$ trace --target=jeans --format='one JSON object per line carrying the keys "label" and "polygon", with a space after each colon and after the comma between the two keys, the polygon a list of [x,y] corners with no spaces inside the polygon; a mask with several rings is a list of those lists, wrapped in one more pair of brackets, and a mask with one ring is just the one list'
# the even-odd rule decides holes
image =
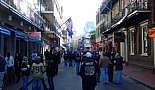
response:
{"label": "jeans", "polygon": [[67,67],[68,65],[68,61],[66,60],[64,60],[64,66]]}
{"label": "jeans", "polygon": [[114,82],[118,84],[121,84],[122,82],[122,78],[123,80],[122,75],[123,75],[122,70],[117,70],[119,71],[115,71],[115,77]]}
{"label": "jeans", "polygon": [[103,83],[104,84],[109,83],[108,74],[108,67],[103,67],[105,68],[101,68],[101,79]]}
{"label": "jeans", "polygon": [[23,90],[28,90],[28,81],[29,77],[28,76],[24,76],[22,77],[23,85]]}
{"label": "jeans", "polygon": [[4,72],[0,72],[0,88],[2,88],[4,83],[3,84]]}
{"label": "jeans", "polygon": [[48,77],[49,90],[54,90],[54,86],[53,77]]}
{"label": "jeans", "polygon": [[79,74],[80,70],[80,62],[76,62],[76,73]]}
{"label": "jeans", "polygon": [[34,79],[32,83],[32,90],[41,90],[42,88],[41,89],[42,80],[40,79],[36,80],[38,79]]}

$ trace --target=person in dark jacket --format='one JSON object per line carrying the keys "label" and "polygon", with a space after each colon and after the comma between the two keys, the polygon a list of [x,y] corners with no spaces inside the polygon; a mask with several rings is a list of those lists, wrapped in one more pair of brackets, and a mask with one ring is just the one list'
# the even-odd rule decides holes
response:
{"label": "person in dark jacket", "polygon": [[68,65],[68,54],[66,50],[64,53],[64,57],[63,55],[64,59],[64,64],[66,68]]}
{"label": "person in dark jacket", "polygon": [[28,81],[30,73],[30,66],[28,62],[28,58],[25,56],[24,56],[22,61],[21,68],[22,77],[23,83],[23,90],[28,90]]}
{"label": "person in dark jacket", "polygon": [[85,56],[84,60],[85,59],[82,63],[80,70],[80,75],[82,79],[82,86],[83,90],[95,90],[95,86],[97,85],[96,76],[99,71],[99,67],[95,61],[95,60],[92,59],[92,54],[89,52],[88,52],[83,56]]}
{"label": "person in dark jacket", "polygon": [[20,79],[20,73],[21,75],[20,71],[22,70],[20,70],[22,62],[22,56],[18,53],[16,53],[15,58],[15,66],[14,64],[15,68],[16,79],[17,77],[16,82],[17,83],[18,83]]}
{"label": "person in dark jacket", "polygon": [[80,69],[81,56],[81,52],[80,51],[76,51],[75,53],[75,57],[76,67],[76,71],[77,75],[79,75]]}
{"label": "person in dark jacket", "polygon": [[4,76],[6,73],[7,69],[7,65],[5,60],[1,55],[0,53],[0,90],[3,90],[4,86],[4,81],[3,83],[4,77]]}
{"label": "person in dark jacket", "polygon": [[56,57],[52,49],[51,48],[49,59],[47,62],[46,72],[48,80],[49,88],[49,90],[54,90],[54,85],[53,78],[56,74],[56,62],[55,64],[56,60],[55,62],[56,58],[54,57]]}
{"label": "person in dark jacket", "polygon": [[114,60],[115,70],[115,78],[114,82],[117,84],[121,84],[122,82],[122,78],[123,72],[122,74],[123,68],[123,62],[124,64],[123,57],[118,53],[117,52]]}

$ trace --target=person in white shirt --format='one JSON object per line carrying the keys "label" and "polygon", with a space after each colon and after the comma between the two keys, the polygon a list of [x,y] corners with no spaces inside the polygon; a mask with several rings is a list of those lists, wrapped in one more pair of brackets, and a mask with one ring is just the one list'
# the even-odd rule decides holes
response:
{"label": "person in white shirt", "polygon": [[6,58],[5,56],[5,60],[7,65],[7,78],[8,84],[11,84],[15,82],[15,80],[13,79],[15,79],[14,66],[14,60],[13,55],[12,57],[8,51]]}

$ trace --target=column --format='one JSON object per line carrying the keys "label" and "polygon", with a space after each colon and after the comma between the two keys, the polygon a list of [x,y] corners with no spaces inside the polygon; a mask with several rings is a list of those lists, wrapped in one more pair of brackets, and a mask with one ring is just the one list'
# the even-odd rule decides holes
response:
{"label": "column", "polygon": [[154,50],[153,54],[154,52],[154,64],[153,69],[154,67],[154,73],[155,71],[155,38],[153,38],[153,40],[154,44],[153,42]]}
{"label": "column", "polygon": [[123,58],[126,59],[125,56],[125,46],[124,42],[120,42],[120,53]]}

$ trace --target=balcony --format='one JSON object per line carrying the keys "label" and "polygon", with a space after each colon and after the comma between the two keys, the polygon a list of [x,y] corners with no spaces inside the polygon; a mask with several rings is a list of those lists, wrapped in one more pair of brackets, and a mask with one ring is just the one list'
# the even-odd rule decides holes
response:
{"label": "balcony", "polygon": [[143,2],[138,0],[136,0],[131,2],[130,2],[128,6],[126,8],[127,17],[126,20],[126,25],[124,26],[129,26],[137,24],[141,22],[150,18],[150,14],[151,12],[150,8],[151,4],[150,4],[149,0],[144,0]]}
{"label": "balcony", "polygon": [[111,10],[112,6],[112,1],[110,0],[107,0],[103,1],[101,6],[100,9],[101,14],[106,14]]}
{"label": "balcony", "polygon": [[41,2],[41,13],[49,22],[50,23],[52,24],[54,20],[53,21],[54,17],[54,9],[53,2],[52,1],[54,0],[43,0],[43,2]]}
{"label": "balcony", "polygon": [[15,13],[11,15],[15,15],[14,14],[16,15],[21,18],[22,21],[23,19],[29,23],[30,23],[40,29],[41,29],[41,28],[45,22],[45,20],[41,17],[39,13],[33,10],[31,9],[33,8],[27,7],[27,12],[23,12],[22,9],[23,8],[18,6],[13,2],[11,1],[13,0],[0,0],[0,4],[3,9],[1,10],[8,12],[6,13],[10,13],[10,11],[13,13]]}
{"label": "balcony", "polygon": [[123,16],[123,14],[120,10],[120,12],[116,14],[112,17],[111,25],[113,25],[121,20]]}
{"label": "balcony", "polygon": [[145,1],[141,2],[137,0],[130,2],[128,6],[127,7],[128,12],[129,14],[135,11],[140,11],[147,12],[149,9],[149,5],[150,5],[148,1],[149,0],[143,0]]}

